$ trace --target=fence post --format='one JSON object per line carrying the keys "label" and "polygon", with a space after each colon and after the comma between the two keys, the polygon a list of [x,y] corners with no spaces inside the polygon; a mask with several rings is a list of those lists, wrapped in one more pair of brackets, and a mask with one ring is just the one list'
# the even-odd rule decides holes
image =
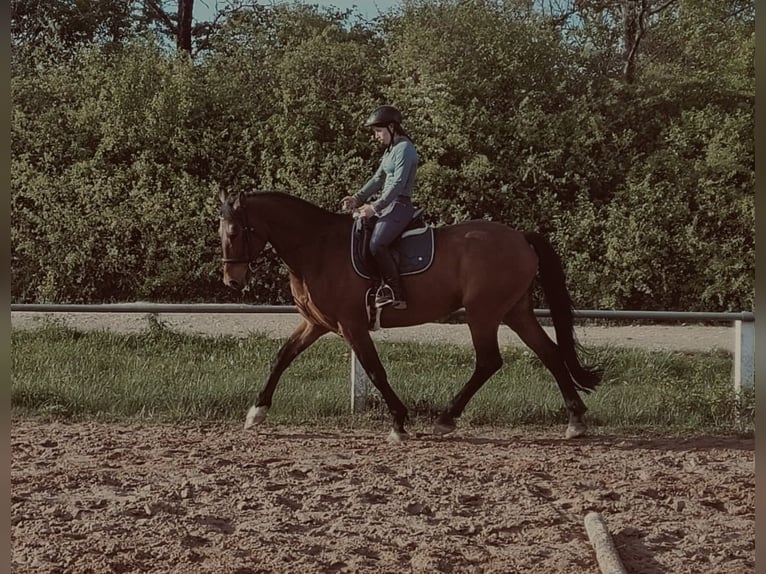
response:
{"label": "fence post", "polygon": [[367,409],[370,390],[371,386],[371,382],[365,370],[359,361],[355,353],[352,350],[351,355],[351,408],[353,413],[359,413]]}
{"label": "fence post", "polygon": [[734,320],[735,334],[734,379],[734,390],[738,395],[745,389],[749,390],[754,388],[754,350],[755,322],[752,321]]}

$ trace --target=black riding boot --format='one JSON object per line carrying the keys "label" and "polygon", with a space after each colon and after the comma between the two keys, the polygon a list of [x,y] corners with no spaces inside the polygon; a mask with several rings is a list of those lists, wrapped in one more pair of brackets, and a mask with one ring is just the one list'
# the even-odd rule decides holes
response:
{"label": "black riding boot", "polygon": [[394,309],[407,309],[407,304],[398,269],[392,255],[387,247],[379,247],[374,257],[382,277],[384,284],[378,291],[375,303],[377,307],[382,307],[391,304]]}

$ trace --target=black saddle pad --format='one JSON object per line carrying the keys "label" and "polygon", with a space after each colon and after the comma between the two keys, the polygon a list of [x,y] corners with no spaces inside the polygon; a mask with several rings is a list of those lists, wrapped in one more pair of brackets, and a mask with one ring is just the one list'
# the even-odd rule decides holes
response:
{"label": "black saddle pad", "polygon": [[[433,228],[425,224],[419,217],[412,221],[399,238],[391,245],[393,254],[398,266],[401,275],[412,275],[426,271],[431,265],[434,255],[434,245]],[[362,218],[355,220],[352,229],[351,238],[352,264],[357,274],[366,279],[378,278],[377,268],[368,248],[371,228]]]}

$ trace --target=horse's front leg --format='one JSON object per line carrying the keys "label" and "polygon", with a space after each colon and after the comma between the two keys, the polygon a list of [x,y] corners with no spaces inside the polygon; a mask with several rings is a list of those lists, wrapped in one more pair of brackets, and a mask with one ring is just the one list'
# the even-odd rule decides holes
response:
{"label": "horse's front leg", "polygon": [[387,375],[366,326],[361,328],[351,330],[343,329],[342,334],[351,347],[375,387],[379,390],[389,409],[392,419],[392,429],[387,440],[391,442],[401,442],[408,438],[404,425],[408,415],[407,409],[388,383]]}
{"label": "horse's front leg", "polygon": [[303,318],[302,323],[297,327],[280,349],[273,363],[269,377],[264,387],[259,394],[255,403],[248,411],[244,427],[246,429],[264,421],[272,402],[272,398],[278,382],[283,372],[297,356],[310,346],[320,337],[328,332],[327,328],[310,322]]}

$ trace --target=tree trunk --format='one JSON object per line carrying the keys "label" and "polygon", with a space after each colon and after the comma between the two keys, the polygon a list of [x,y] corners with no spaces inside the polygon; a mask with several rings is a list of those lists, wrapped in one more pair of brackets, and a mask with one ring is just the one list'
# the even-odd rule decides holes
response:
{"label": "tree trunk", "polygon": [[645,4],[640,0],[624,0],[623,5],[623,78],[626,83],[633,83],[635,79],[636,61],[638,53],[638,47],[643,31],[642,21],[643,15],[642,4]]}
{"label": "tree trunk", "polygon": [[192,48],[192,20],[194,0],[178,0],[178,17],[177,40],[177,48],[191,54]]}

